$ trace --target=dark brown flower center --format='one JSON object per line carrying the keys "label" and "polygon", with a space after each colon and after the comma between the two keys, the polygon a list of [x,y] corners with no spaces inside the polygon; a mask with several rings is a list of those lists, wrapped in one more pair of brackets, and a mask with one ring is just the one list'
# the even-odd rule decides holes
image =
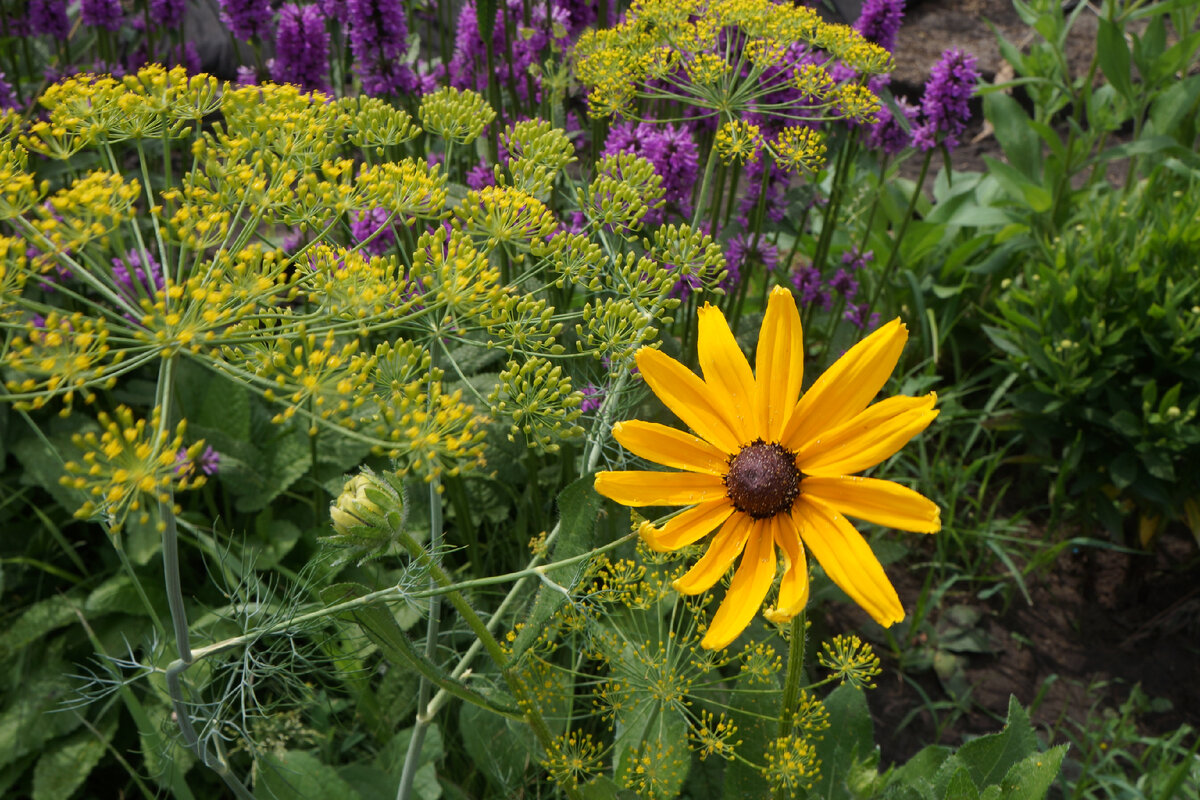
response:
{"label": "dark brown flower center", "polygon": [[729,470],[724,479],[728,495],[734,507],[755,519],[769,518],[790,508],[797,497],[803,475],[795,464],[795,455],[778,443],[767,443],[760,439],[756,439],[729,459]]}

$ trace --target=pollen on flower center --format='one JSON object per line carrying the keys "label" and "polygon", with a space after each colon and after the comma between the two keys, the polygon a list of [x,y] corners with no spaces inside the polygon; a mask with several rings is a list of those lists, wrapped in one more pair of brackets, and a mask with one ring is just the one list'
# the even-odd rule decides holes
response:
{"label": "pollen on flower center", "polygon": [[755,519],[769,518],[790,508],[798,496],[802,474],[795,464],[795,455],[779,443],[767,443],[760,439],[756,439],[730,458],[729,470],[724,479],[729,499],[736,508]]}

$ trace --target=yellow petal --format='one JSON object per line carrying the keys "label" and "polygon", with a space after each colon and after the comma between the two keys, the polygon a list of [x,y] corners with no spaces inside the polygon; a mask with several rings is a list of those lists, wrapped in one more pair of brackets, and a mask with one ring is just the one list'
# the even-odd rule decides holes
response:
{"label": "yellow petal", "polygon": [[780,438],[785,447],[796,452],[811,440],[861,412],[882,387],[893,370],[907,338],[907,328],[896,317],[850,349],[821,376],[796,404]]}
{"label": "yellow petal", "polygon": [[[868,435],[896,422],[897,418],[913,412],[927,411],[932,408],[936,400],[936,393],[918,397],[900,395],[887,398],[870,406],[850,419],[810,440],[796,451],[798,465],[810,465],[814,463],[842,460],[851,448],[842,449],[848,443],[862,443],[863,437],[874,439]],[[833,457],[828,455],[835,450]]]}
{"label": "yellow petal", "polygon": [[772,534],[776,544],[784,554],[785,568],[778,592],[776,607],[764,610],[764,616],[772,622],[779,624],[789,621],[806,606],[810,588],[807,563],[796,523],[791,514],[779,514],[772,518],[773,525]]}
{"label": "yellow petal", "polygon": [[725,496],[720,499],[701,504],[681,512],[670,519],[659,528],[645,523],[639,532],[650,548],[659,552],[674,551],[698,541],[726,520],[734,512],[734,507]]}
{"label": "yellow petal", "polygon": [[627,450],[645,459],[670,467],[696,472],[724,475],[728,470],[728,456],[704,440],[682,431],[660,424],[637,420],[616,423],[613,427],[614,438]]}
{"label": "yellow petal", "polygon": [[720,477],[702,473],[639,471],[604,471],[597,473],[594,484],[596,492],[621,504],[631,506],[666,506],[691,505],[726,497],[726,489]]}
{"label": "yellow petal", "polygon": [[848,477],[806,477],[801,484],[801,492],[824,501],[845,515],[888,527],[923,533],[933,533],[941,529],[939,507],[929,499],[911,489],[890,481],[852,476]]}
{"label": "yellow petal", "polygon": [[940,412],[931,408],[934,398],[930,397],[926,405],[911,408],[874,426],[863,426],[842,439],[839,434],[837,445],[818,455],[797,458],[797,465],[806,475],[836,476],[848,475],[873,467],[897,452],[909,441],[927,427]]}
{"label": "yellow petal", "polygon": [[735,513],[726,522],[714,537],[704,555],[682,576],[674,581],[672,585],[678,591],[684,594],[699,594],[709,589],[726,573],[737,557],[742,551],[754,522],[749,516],[742,513]]}
{"label": "yellow petal", "polygon": [[755,419],[756,409],[754,376],[720,309],[707,303],[698,312],[698,358],[705,381],[712,394],[713,401],[726,411],[726,418],[739,438],[739,444],[747,444],[762,433]]}
{"label": "yellow petal", "polygon": [[711,390],[702,379],[679,362],[655,349],[643,347],[635,354],[639,369],[647,384],[669,409],[701,437],[727,453],[736,453],[742,443],[727,417],[729,413],[713,399]]}
{"label": "yellow petal", "polygon": [[803,378],[803,343],[801,319],[791,293],[778,285],[772,290],[762,325],[756,353],[756,400],[759,418],[766,427],[762,437],[769,442],[779,441],[780,435],[799,396]]}
{"label": "yellow petal", "polygon": [[744,631],[760,608],[773,582],[776,572],[775,543],[769,531],[768,520],[754,520],[741,561],[728,589],[700,645],[709,649],[720,649],[725,647]]}
{"label": "yellow petal", "polygon": [[887,627],[905,618],[903,608],[895,591],[879,562],[864,539],[842,515],[816,498],[801,495],[793,508],[798,520],[803,540],[831,580],[867,612],[880,625]]}

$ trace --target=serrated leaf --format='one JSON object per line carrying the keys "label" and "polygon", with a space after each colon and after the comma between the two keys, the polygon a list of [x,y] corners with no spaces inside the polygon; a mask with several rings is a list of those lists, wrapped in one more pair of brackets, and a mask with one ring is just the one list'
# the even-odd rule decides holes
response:
{"label": "serrated leaf", "polygon": [[35,603],[24,610],[16,620],[7,629],[0,632],[0,661],[57,629],[68,625],[77,620],[74,609],[78,601],[78,596],[70,595],[55,595]]}
{"label": "serrated leaf", "polygon": [[846,781],[855,762],[875,752],[873,726],[864,692],[846,683],[837,688],[825,698],[824,705],[829,714],[831,730],[822,739],[814,743],[821,764],[819,777],[808,796],[831,800],[851,797]]}
{"label": "serrated leaf", "polygon": [[347,800],[359,800],[359,796],[352,786],[340,777],[335,768],[322,762],[311,753],[296,750],[286,752],[278,756],[271,754],[265,755],[260,762],[259,776],[254,795],[261,800],[310,800],[314,798],[336,798]]}
{"label": "serrated leaf", "polygon": [[979,800],[979,790],[971,779],[969,771],[964,767],[959,766],[950,777],[941,796],[942,800]]}
{"label": "serrated leaf", "polygon": [[1001,785],[1002,797],[1014,800],[1042,800],[1058,775],[1067,748],[1065,744],[1040,753],[1034,753],[1012,767],[1005,776]]}
{"label": "serrated leaf", "polygon": [[71,796],[83,783],[104,754],[117,728],[117,718],[112,715],[93,729],[82,730],[49,745],[38,760],[33,772],[32,791],[33,800],[60,800]]}
{"label": "serrated leaf", "polygon": [[1037,750],[1037,740],[1027,714],[1015,697],[1011,696],[1005,728],[999,733],[983,736],[966,743],[959,750],[957,755],[967,766],[977,786],[983,787],[1000,782],[1011,767]]}
{"label": "serrated leaf", "polygon": [[223,481],[224,485],[237,495],[236,507],[239,511],[248,512],[259,511],[290,487],[312,464],[310,444],[306,432],[296,425],[280,426],[264,421],[255,435],[256,440],[263,442],[258,463],[249,465],[241,480],[234,484]]}

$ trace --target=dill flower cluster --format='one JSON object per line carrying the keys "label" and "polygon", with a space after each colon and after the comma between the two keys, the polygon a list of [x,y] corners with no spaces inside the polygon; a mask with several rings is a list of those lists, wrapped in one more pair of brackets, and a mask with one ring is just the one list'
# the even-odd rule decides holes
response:
{"label": "dill flower cluster", "polygon": [[[753,114],[785,124],[843,117],[867,123],[879,103],[869,103],[870,92],[859,80],[891,71],[893,64],[888,51],[848,26],[828,24],[812,8],[767,0],[684,0],[646,0],[634,4],[616,27],[586,32],[576,45],[576,74],[587,89],[591,112],[601,116],[630,114],[636,100],[674,101],[729,122]],[[837,64],[858,78],[839,84],[828,72]],[[822,92],[811,91],[815,74],[821,76]]]}
{"label": "dill flower cluster", "polygon": [[66,462],[62,486],[82,492],[87,498],[75,513],[76,518],[86,519],[97,518],[105,520],[111,533],[119,532],[129,514],[137,512],[140,525],[149,522],[154,503],[171,504],[174,491],[197,488],[205,482],[205,475],[178,469],[178,454],[182,451],[188,460],[197,460],[204,448],[203,440],[183,448],[186,421],[180,421],[172,434],[164,429],[160,408],[155,408],[150,419],[136,418],[129,407],[119,406],[111,416],[103,412],[98,415],[100,432],[89,431],[72,436],[72,444],[81,451],[81,460]]}

